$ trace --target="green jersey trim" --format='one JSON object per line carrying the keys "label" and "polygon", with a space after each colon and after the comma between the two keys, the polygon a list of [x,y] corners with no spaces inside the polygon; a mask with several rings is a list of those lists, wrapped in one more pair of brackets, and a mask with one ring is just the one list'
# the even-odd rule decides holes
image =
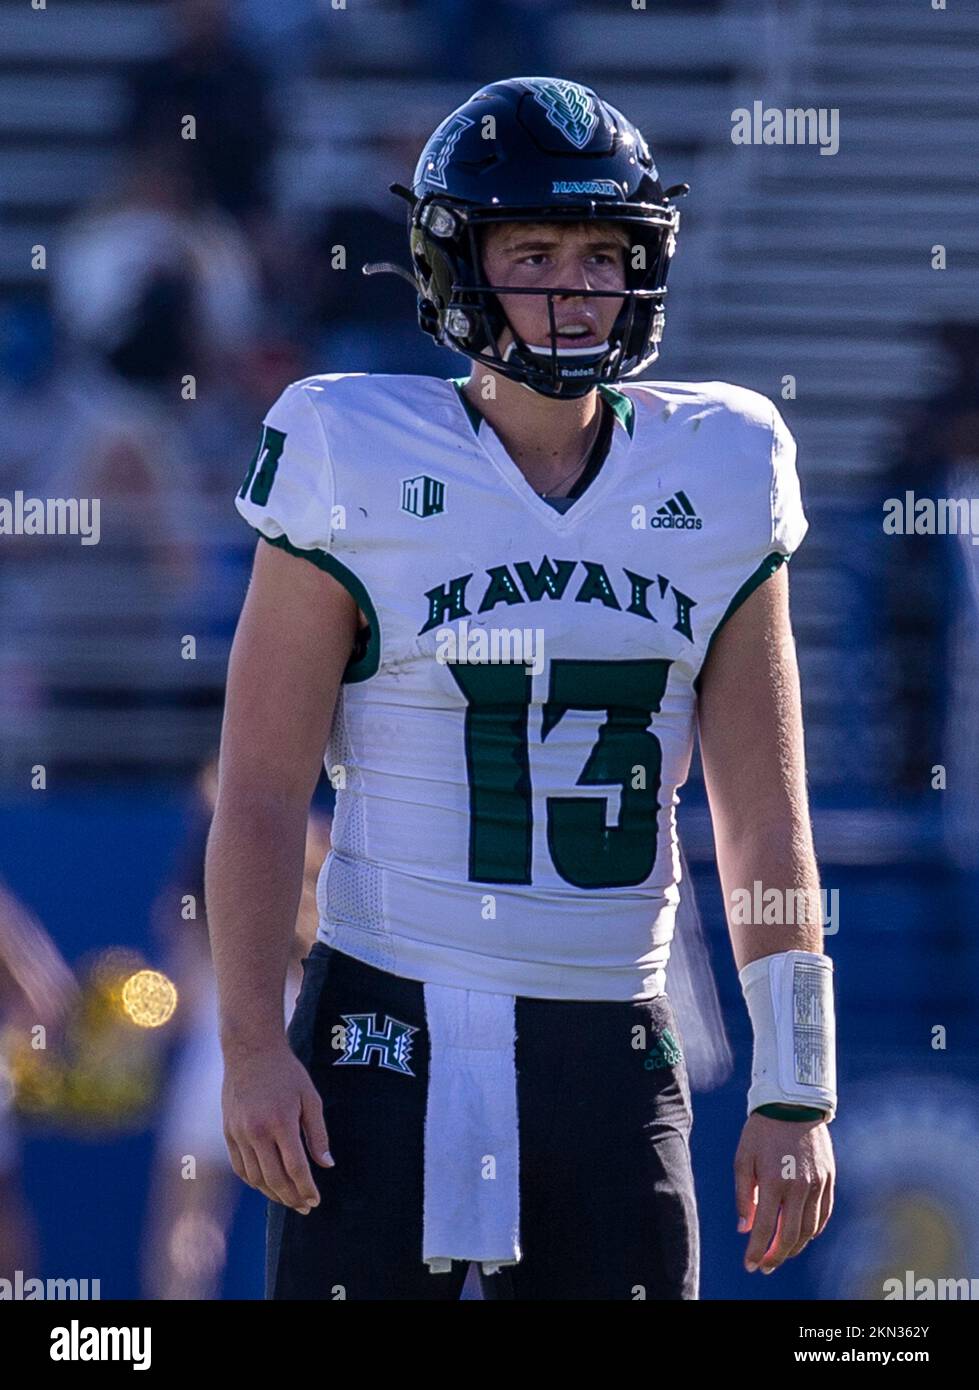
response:
{"label": "green jersey trim", "polygon": [[466,377],[449,378],[455,388],[460,401],[464,408],[474,433],[478,436],[479,430],[483,417],[464,393],[463,388],[470,379]]}
{"label": "green jersey trim", "polygon": [[736,592],[723,616],[712,634],[708,644],[700,670],[694,682],[694,690],[699,696],[702,677],[708,658],[719,633],[730,618],[750,595],[766,580],[776,573],[783,563],[788,562],[789,556],[778,552],[773,552],[767,556],[753,573]]}
{"label": "green jersey trim", "polygon": [[[627,430],[629,437],[633,437],[635,421],[635,403],[623,393],[607,385],[599,385],[597,389],[610,406],[618,423]],[[459,377],[449,379],[454,386],[465,409],[474,433],[478,434],[483,417],[464,393],[463,388],[470,378]]]}
{"label": "green jersey trim", "polygon": [[827,1112],[821,1109],[799,1106],[792,1104],[772,1103],[757,1107],[752,1113],[757,1113],[769,1118],[788,1121],[801,1122],[821,1121],[826,1119]]}
{"label": "green jersey trim", "polygon": [[363,582],[334,556],[318,549],[306,550],[294,547],[285,536],[271,538],[260,532],[262,539],[294,556],[308,561],[329,574],[345,587],[368,618],[365,642],[358,633],[353,654],[345,669],[342,679],[344,683],[355,683],[369,679],[377,672],[380,662],[380,625],[375,606]]}
{"label": "green jersey trim", "polygon": [[631,440],[633,436],[635,423],[635,403],[622,392],[613,387],[606,385],[599,385],[597,389],[602,397],[606,400],[612,409],[618,422],[626,429]]}

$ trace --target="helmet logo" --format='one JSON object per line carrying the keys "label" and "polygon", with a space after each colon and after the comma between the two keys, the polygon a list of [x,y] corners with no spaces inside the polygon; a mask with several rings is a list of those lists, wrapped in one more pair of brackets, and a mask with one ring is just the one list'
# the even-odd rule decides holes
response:
{"label": "helmet logo", "polygon": [[553,180],[551,190],[552,194],[597,195],[616,197],[621,197],[621,189],[614,180],[596,179],[571,181],[565,180]]}
{"label": "helmet logo", "polygon": [[600,121],[593,97],[582,85],[569,81],[556,79],[536,84],[535,100],[546,108],[548,121],[554,126],[579,150],[583,149],[590,139]]}
{"label": "helmet logo", "polygon": [[437,152],[430,152],[426,161],[425,176],[430,183],[442,189],[446,189],[446,168],[457,142],[466,129],[472,126],[476,123],[458,111],[451,116],[438,129],[430,142],[433,150],[436,146],[436,141],[441,140],[441,144],[437,146]]}

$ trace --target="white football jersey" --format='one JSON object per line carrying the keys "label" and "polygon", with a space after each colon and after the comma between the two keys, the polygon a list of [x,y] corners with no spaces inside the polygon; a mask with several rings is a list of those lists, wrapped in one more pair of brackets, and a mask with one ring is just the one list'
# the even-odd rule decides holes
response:
{"label": "white football jersey", "polygon": [[791,435],[769,398],[731,384],[654,382],[601,389],[617,415],[612,441],[598,475],[562,515],[533,490],[489,424],[468,406],[454,382],[425,376],[329,374],[290,384],[267,415],[260,444],[235,505],[265,538],[325,569],[348,588],[371,625],[345,672],[325,762],[338,796],[330,850],[319,879],[320,938],[338,950],[394,974],[423,981],[526,996],[584,1000],[639,1000],[662,992],[679,894],[675,809],[692,753],[697,679],[713,636],[742,600],[795,550],[806,531]]}

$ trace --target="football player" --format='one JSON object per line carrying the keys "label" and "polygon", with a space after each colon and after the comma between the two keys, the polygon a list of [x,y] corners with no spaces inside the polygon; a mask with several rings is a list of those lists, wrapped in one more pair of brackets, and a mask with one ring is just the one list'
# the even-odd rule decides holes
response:
{"label": "football player", "polygon": [[[627,382],[656,360],[680,215],[639,129],[590,89],[565,79],[517,78],[487,85],[441,123],[424,149],[408,189],[411,266],[421,328],[474,362],[469,380],[334,373],[294,382],[271,408],[236,505],[261,536],[230,662],[218,798],[207,857],[207,907],[220,995],[226,1137],[236,1173],[268,1196],[267,1297],[458,1299],[469,1261],[478,1262],[486,1298],[696,1299],[699,1231],[688,1148],[692,1116],[683,1044],[665,983],[681,877],[674,814],[698,726],[722,879],[734,953],[756,1038],[748,1114],[736,1161],[736,1201],[749,1269],[773,1270],[822,1231],[831,1209],[834,1166],[827,1126],[836,1108],[831,968],[818,915],[743,911],[744,897],[819,895],[806,798],[798,674],[790,625],[785,563],[806,532],[791,435],[770,399],[730,383]],[[319,880],[320,924],[287,1038],[281,990],[300,888],[306,813],[323,754],[338,795],[331,848]]]}

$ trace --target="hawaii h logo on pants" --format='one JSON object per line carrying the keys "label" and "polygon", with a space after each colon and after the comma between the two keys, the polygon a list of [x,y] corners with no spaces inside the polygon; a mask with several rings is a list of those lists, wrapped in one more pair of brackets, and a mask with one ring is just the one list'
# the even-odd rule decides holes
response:
{"label": "hawaii h logo on pants", "polygon": [[409,1065],[412,1045],[412,1036],[418,1028],[386,1016],[382,1029],[378,1027],[375,1013],[341,1015],[345,1023],[344,1037],[345,1053],[333,1065],[369,1065],[373,1056],[381,1067],[408,1075],[415,1076]]}

